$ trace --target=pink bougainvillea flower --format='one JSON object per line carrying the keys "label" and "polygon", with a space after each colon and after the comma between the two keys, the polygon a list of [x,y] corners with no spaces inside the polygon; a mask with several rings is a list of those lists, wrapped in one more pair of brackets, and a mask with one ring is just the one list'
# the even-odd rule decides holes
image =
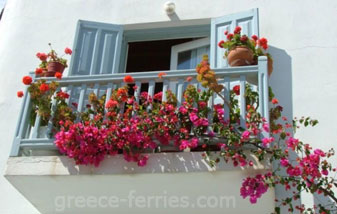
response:
{"label": "pink bougainvillea flower", "polygon": [[118,104],[118,102],[114,100],[110,100],[112,99],[108,100],[105,106],[107,108],[113,108],[117,106]]}

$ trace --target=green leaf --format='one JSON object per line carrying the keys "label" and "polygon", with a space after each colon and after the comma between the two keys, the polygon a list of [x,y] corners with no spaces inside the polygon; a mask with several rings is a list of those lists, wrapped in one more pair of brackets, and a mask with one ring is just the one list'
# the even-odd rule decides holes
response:
{"label": "green leaf", "polygon": [[276,214],[280,214],[280,209],[281,211],[280,207],[275,207],[275,212]]}

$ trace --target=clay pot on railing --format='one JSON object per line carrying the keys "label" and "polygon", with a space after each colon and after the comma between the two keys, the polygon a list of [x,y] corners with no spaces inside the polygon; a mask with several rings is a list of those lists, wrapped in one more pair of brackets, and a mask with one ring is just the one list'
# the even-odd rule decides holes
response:
{"label": "clay pot on railing", "polygon": [[238,46],[229,51],[227,58],[228,60],[228,64],[233,67],[238,66],[243,66],[252,65],[254,62],[254,54],[252,50],[247,47],[243,46]]}
{"label": "clay pot on railing", "polygon": [[49,62],[47,66],[47,70],[44,75],[46,77],[54,77],[57,71],[58,72],[63,73],[63,72],[65,68],[65,67],[62,63],[58,62]]}

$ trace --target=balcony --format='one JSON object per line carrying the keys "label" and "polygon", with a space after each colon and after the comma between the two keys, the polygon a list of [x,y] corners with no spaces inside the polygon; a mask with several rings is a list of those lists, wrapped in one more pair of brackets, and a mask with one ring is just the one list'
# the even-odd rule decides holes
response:
{"label": "balcony", "polygon": [[[30,125],[30,117],[31,103],[29,94],[25,93],[12,148],[5,175],[8,180],[30,201],[43,213],[54,213],[56,209],[55,201],[58,196],[74,195],[93,196],[109,195],[116,190],[121,192],[119,198],[128,194],[127,190],[134,189],[145,195],[150,195],[149,189],[154,189],[160,191],[172,190],[174,194],[182,194],[193,195],[195,191],[186,184],[190,179],[194,180],[192,185],[200,187],[200,191],[211,192],[218,196],[223,193],[218,187],[228,190],[238,204],[247,204],[250,203],[239,196],[239,188],[242,178],[248,174],[267,169],[270,167],[255,161],[256,165],[253,169],[234,169],[228,164],[223,163],[215,170],[207,165],[200,152],[179,151],[166,153],[164,147],[150,151],[148,164],[144,167],[140,168],[135,165],[124,161],[122,155],[107,158],[98,169],[88,166],[76,166],[74,161],[60,154],[53,142],[55,140],[51,137],[52,123],[52,117],[47,126],[41,126],[41,118],[37,115],[34,125]],[[222,95],[229,100],[229,92],[234,84],[240,84],[240,94],[238,98],[240,109],[240,126],[245,127],[246,109],[244,93],[247,82],[259,95],[259,113],[268,121],[269,116],[268,103],[268,86],[267,63],[266,57],[259,57],[258,65],[253,66],[222,68],[213,69],[217,76],[218,82],[226,88],[222,91]],[[94,93],[99,96],[106,94],[108,100],[113,90],[124,85],[123,79],[126,74],[113,74],[109,75],[81,76],[65,77],[59,81],[61,89],[71,94],[66,103],[77,103],[77,112],[84,111],[88,102],[87,98],[90,93]],[[148,85],[147,91],[150,96],[154,94],[157,83],[162,83],[162,90],[163,94],[162,101],[166,101],[165,91],[170,90],[177,96],[177,106],[181,105],[183,101],[183,92],[188,84],[192,84],[199,89],[203,90],[199,83],[195,81],[197,73],[193,70],[163,71],[167,74],[161,78],[158,78],[159,71],[153,72],[127,73],[132,75],[138,88],[134,93],[137,102],[139,101],[140,89],[143,84]],[[270,191],[262,197],[261,203],[253,208],[251,213],[260,213],[267,210],[273,211],[273,203],[274,193]],[[224,102],[214,93],[207,105],[212,109],[213,105]],[[65,213],[85,213],[83,209],[75,206],[67,209]],[[110,213],[109,209],[95,210],[94,213]],[[209,188],[199,186],[206,181],[213,184]],[[122,213],[130,212],[130,209],[122,208],[117,212]],[[194,81],[186,83],[185,78],[194,76]],[[229,118],[229,111],[225,104],[225,118]],[[239,212],[241,208],[237,207],[232,212]],[[191,208],[191,210],[202,213],[202,211]],[[55,101],[50,108],[55,109]],[[214,214],[220,211],[214,208]],[[208,121],[212,120],[211,112]],[[42,191],[48,188],[52,191]],[[51,77],[48,81],[56,80]],[[92,187],[93,182],[97,185]]]}

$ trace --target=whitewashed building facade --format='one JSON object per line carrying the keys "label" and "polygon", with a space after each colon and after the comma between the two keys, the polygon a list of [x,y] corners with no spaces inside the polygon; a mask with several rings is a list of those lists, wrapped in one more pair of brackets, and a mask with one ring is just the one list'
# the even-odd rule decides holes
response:
{"label": "whitewashed building facade", "polygon": [[[253,205],[240,197],[239,189],[243,178],[257,170],[264,170],[265,165],[253,170],[235,169],[224,164],[215,171],[209,168],[198,152],[170,153],[152,153],[147,167],[139,168],[133,164],[124,162],[122,157],[112,157],[104,161],[99,168],[76,166],[73,161],[56,153],[45,150],[29,153],[31,148],[17,147],[13,146],[13,136],[17,137],[16,128],[20,117],[21,101],[16,98],[16,91],[22,89],[21,77],[34,70],[38,64],[35,54],[40,51],[48,51],[48,45],[50,41],[57,50],[67,46],[75,48],[70,67],[64,76],[87,75],[117,73],[141,71],[171,70],[188,69],[194,67],[202,52],[210,53],[211,65],[215,68],[225,67],[222,52],[215,48],[224,26],[231,30],[233,21],[242,26],[245,33],[251,35],[256,34],[268,38],[270,47],[269,52],[274,57],[274,71],[268,81],[280,102],[284,107],[285,116],[290,117],[308,115],[320,121],[318,127],[301,130],[295,135],[314,146],[327,150],[336,146],[337,133],[334,110],[337,103],[337,72],[337,29],[334,24],[337,20],[337,2],[333,0],[320,1],[306,0],[293,1],[237,0],[192,1],[174,0],[175,12],[169,15],[165,10],[166,0],[102,0],[98,1],[62,0],[55,1],[37,0],[26,1],[20,0],[8,0],[0,24],[0,71],[2,75],[0,79],[1,157],[0,165],[5,176],[0,177],[1,194],[0,199],[0,213],[9,214],[64,213],[206,213],[271,213],[274,208],[274,199],[284,195],[283,190],[273,189],[268,191],[257,204]],[[128,65],[133,50],[135,57],[143,54],[150,58],[155,56],[147,55],[146,51],[157,45],[164,45],[159,41],[179,39],[181,41],[170,43],[167,61],[138,69]],[[302,202],[310,206],[316,202],[312,196],[303,194]],[[180,54],[187,51],[191,54],[187,64],[180,60]],[[178,198],[180,203],[173,206],[166,200],[172,196]],[[88,59],[93,64],[85,64],[75,57]],[[154,195],[162,203],[149,202]],[[16,157],[22,149],[26,149],[23,156]],[[146,78],[150,79],[158,73],[152,73]],[[103,46],[97,47],[98,39]],[[167,85],[174,87],[180,82]],[[147,203],[140,202],[145,198]],[[180,201],[183,196],[185,202]]]}

